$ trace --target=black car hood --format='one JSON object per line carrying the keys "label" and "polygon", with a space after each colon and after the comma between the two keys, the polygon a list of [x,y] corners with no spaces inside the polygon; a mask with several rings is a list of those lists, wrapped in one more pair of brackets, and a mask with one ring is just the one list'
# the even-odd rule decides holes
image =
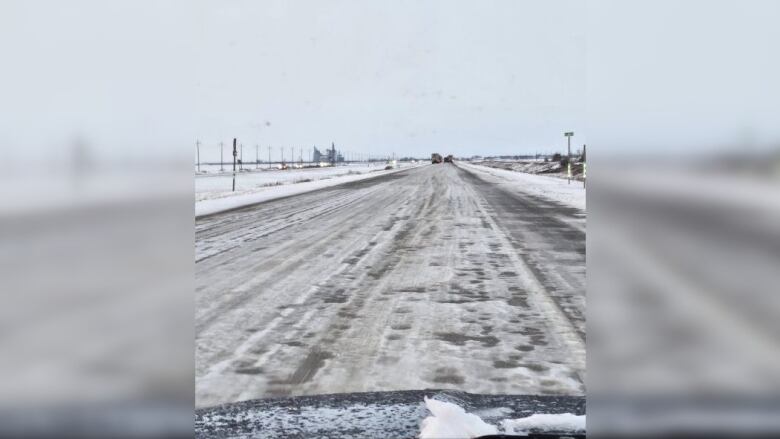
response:
{"label": "black car hood", "polygon": [[277,398],[245,401],[196,410],[195,431],[198,438],[218,438],[222,437],[241,438],[259,437],[268,438],[414,438],[419,436],[421,420],[430,415],[423,402],[424,397],[455,403],[470,413],[478,415],[486,422],[496,425],[502,420],[526,417],[536,413],[571,413],[584,416],[586,407],[585,396],[481,395],[449,390],[415,390],[385,392],[353,393]]}

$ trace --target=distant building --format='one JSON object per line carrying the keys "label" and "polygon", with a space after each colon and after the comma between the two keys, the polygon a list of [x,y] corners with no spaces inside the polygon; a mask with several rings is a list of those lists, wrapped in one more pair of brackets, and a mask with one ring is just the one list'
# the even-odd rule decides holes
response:
{"label": "distant building", "polygon": [[323,161],[323,155],[315,146],[314,149],[312,157],[314,163],[318,163],[322,161]]}
{"label": "distant building", "polygon": [[338,162],[343,162],[344,160],[343,154],[335,150],[335,144],[332,144],[331,149],[327,149],[324,153],[315,147],[313,149],[312,159],[314,163],[322,163],[320,162],[329,163],[334,165]]}

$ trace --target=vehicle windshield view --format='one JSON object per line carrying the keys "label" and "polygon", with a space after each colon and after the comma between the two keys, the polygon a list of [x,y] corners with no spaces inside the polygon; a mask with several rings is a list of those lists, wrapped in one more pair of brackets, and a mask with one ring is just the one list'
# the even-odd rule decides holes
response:
{"label": "vehicle windshield view", "polygon": [[[528,73],[527,59],[507,63],[496,56],[516,56],[518,28],[505,15],[522,14],[514,8],[495,8],[476,20],[465,9],[390,7],[390,21],[411,31],[375,32],[341,16],[329,16],[321,9],[288,5],[275,12],[256,9],[229,18],[230,29],[266,23],[262,39],[244,35],[239,41],[249,47],[276,47],[251,53],[263,67],[249,76],[237,75],[242,92],[259,100],[242,104],[247,113],[225,111],[223,128],[198,136],[195,172],[195,289],[196,431],[198,437],[288,437],[421,438],[548,435],[572,437],[585,434],[586,141],[576,105],[549,112],[565,80]],[[487,30],[499,26],[509,33],[486,32],[482,46],[465,42],[459,28],[443,26],[448,17]],[[534,99],[511,86],[519,75],[536,78]],[[388,24],[354,2],[351,11],[384,27]],[[433,22],[403,24],[405,13],[429,14]],[[374,53],[376,45],[400,51],[386,59]],[[329,36],[319,33],[349,23],[349,31]]]}

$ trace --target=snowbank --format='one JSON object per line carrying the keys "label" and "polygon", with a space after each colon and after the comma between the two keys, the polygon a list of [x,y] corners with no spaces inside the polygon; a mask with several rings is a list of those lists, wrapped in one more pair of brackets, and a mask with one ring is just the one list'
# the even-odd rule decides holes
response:
{"label": "snowbank", "polygon": [[517,161],[495,160],[486,160],[481,162],[475,163],[484,166],[493,168],[533,174],[556,174],[557,177],[565,176],[566,169],[562,167],[559,161],[552,161],[546,162],[538,160],[523,160]]}
{"label": "snowbank", "polygon": [[380,166],[371,166],[353,164],[342,166],[279,170],[275,168],[245,169],[236,173],[236,185],[235,192],[232,191],[232,171],[196,174],[195,181],[195,190],[196,202],[206,200],[246,194],[268,187],[299,183],[331,178],[346,175],[366,174],[385,168],[384,164]]}
{"label": "snowbank", "polygon": [[375,171],[362,174],[347,174],[319,180],[290,184],[286,184],[260,187],[234,195],[229,195],[218,198],[209,198],[196,201],[195,206],[195,213],[196,217],[208,215],[246,206],[313,191],[346,183],[373,178],[405,170],[411,167],[398,169]]}
{"label": "snowbank", "polygon": [[[424,400],[427,408],[432,415],[423,420],[421,426],[420,439],[471,438],[482,436],[499,434],[499,428],[486,423],[478,416],[468,413],[462,408],[456,404],[425,398]],[[586,415],[563,414],[536,414],[523,418],[502,421],[502,434],[515,435],[527,435],[532,432],[579,433],[584,433],[586,429]]]}
{"label": "snowbank", "polygon": [[532,431],[544,431],[567,432],[573,433],[586,431],[586,419],[585,415],[576,415],[569,413],[563,414],[534,414],[528,417],[512,420],[506,420],[501,423],[505,434],[516,435],[527,435]]}
{"label": "snowbank", "polygon": [[566,180],[561,178],[523,173],[471,164],[459,161],[457,165],[486,179],[508,187],[512,190],[520,191],[535,196],[545,198],[564,205],[584,210],[586,209],[586,191],[582,182],[574,181],[570,183]]}
{"label": "snowbank", "polygon": [[420,439],[427,439],[472,438],[487,435],[494,435],[498,433],[498,429],[494,426],[487,424],[480,418],[474,414],[466,413],[464,409],[457,405],[452,403],[426,398],[424,400],[426,406],[433,416],[429,416],[422,421],[421,428]]}

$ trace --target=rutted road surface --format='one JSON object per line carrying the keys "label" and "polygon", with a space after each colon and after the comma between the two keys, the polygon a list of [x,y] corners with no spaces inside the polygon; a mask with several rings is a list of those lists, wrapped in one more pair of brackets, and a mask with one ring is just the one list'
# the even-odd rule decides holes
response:
{"label": "rutted road surface", "polygon": [[262,397],[349,392],[444,388],[491,394],[584,394],[585,357],[585,212],[524,195],[452,165],[427,166],[199,219],[196,223],[196,394],[199,407]]}

